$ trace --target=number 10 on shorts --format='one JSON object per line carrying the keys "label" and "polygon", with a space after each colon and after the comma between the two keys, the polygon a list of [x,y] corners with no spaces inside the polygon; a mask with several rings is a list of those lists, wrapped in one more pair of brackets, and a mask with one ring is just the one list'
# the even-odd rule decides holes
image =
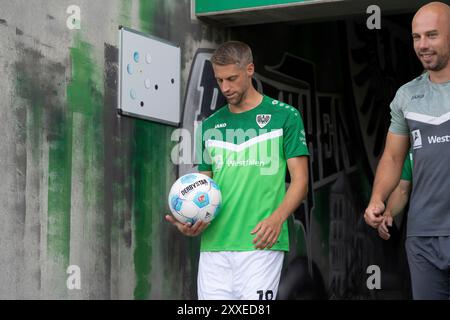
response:
{"label": "number 10 on shorts", "polygon": [[265,290],[267,291],[262,290],[258,290],[257,293],[259,296],[259,300],[273,300],[273,291],[271,290]]}

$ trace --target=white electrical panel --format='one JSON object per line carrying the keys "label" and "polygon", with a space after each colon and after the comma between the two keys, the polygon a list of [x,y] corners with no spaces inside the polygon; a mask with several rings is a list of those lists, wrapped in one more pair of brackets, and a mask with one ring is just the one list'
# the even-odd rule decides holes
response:
{"label": "white electrical panel", "polygon": [[120,113],[122,114],[178,126],[180,122],[180,48],[165,41],[124,27],[119,27],[119,74],[118,107]]}

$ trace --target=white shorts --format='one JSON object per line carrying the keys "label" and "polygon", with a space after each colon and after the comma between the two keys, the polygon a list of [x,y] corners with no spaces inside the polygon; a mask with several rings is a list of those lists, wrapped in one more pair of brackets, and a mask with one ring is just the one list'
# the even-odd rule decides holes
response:
{"label": "white shorts", "polygon": [[201,252],[199,262],[198,277],[197,281],[198,289],[198,300],[274,300],[277,294],[278,288],[284,256],[284,251],[262,250],[256,250],[254,251],[242,251]]}

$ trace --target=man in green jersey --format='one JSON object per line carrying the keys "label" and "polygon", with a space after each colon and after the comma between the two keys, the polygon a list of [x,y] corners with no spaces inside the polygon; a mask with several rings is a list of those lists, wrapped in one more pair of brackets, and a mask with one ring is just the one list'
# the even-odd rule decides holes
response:
{"label": "man in green jersey", "polygon": [[411,276],[413,299],[450,299],[450,198],[448,194],[450,187],[449,171],[450,147],[450,6],[440,2],[432,2],[419,9],[412,21],[412,37],[415,51],[426,72],[403,86],[398,90],[391,104],[391,124],[387,135],[385,148],[377,169],[371,198],[365,213],[366,222],[375,228],[383,221],[384,202],[398,184],[404,159],[409,147],[412,146],[414,163],[412,175],[414,179],[408,212],[406,249]]}
{"label": "man in green jersey", "polygon": [[[228,103],[202,122],[202,159],[198,171],[213,178],[222,191],[222,205],[220,214],[208,225],[198,220],[193,226],[180,224],[170,216],[166,216],[167,220],[175,225],[184,235],[193,236],[202,234],[198,276],[198,299],[272,299],[276,297],[284,255],[289,249],[289,240],[286,220],[304,200],[307,193],[308,169],[308,152],[301,115],[296,108],[259,93],[251,83],[254,72],[253,58],[250,48],[242,42],[232,41],[223,44],[216,50],[211,59],[216,80]],[[289,171],[291,181],[287,192],[285,186],[286,167]]]}
{"label": "man in green jersey", "polygon": [[402,172],[399,183],[395,189],[389,197],[386,205],[386,209],[383,214],[383,220],[378,227],[378,232],[381,238],[385,240],[389,240],[390,236],[388,227],[391,227],[393,222],[393,218],[403,211],[407,204],[409,199],[411,189],[412,181],[412,152],[410,151],[407,156],[403,165]]}

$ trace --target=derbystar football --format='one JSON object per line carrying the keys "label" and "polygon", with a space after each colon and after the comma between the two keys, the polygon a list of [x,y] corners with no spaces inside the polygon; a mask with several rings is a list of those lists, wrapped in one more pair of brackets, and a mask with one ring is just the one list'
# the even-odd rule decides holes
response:
{"label": "derbystar football", "polygon": [[174,217],[179,221],[183,223],[191,223],[192,225],[198,220],[209,222],[213,220],[219,212],[221,203],[221,193],[217,184],[209,177],[205,175],[197,173],[191,173],[180,177],[172,186],[170,191],[168,200],[170,209]]}

